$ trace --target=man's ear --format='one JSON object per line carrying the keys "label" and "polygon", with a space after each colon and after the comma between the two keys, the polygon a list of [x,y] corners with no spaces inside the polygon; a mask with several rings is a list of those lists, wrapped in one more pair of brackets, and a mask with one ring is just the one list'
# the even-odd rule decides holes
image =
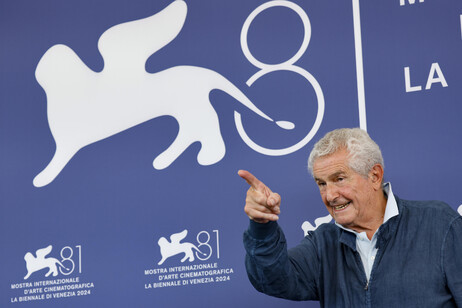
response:
{"label": "man's ear", "polygon": [[378,190],[381,189],[384,172],[383,166],[379,164],[375,164],[377,165],[374,165],[369,173],[369,179],[371,179],[372,184],[374,188],[374,189]]}

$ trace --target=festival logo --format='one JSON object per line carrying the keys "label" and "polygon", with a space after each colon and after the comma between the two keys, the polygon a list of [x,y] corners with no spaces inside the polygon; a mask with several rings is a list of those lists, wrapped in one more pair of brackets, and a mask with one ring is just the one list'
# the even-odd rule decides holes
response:
{"label": "festival logo", "polygon": [[[104,60],[104,70],[96,72],[87,67],[74,51],[66,45],[56,45],[47,50],[38,63],[35,74],[37,80],[46,93],[48,122],[56,145],[55,154],[47,166],[34,178],[33,183],[37,188],[51,183],[77,152],[84,147],[157,117],[168,115],[174,117],[180,126],[175,140],[166,150],[153,160],[154,169],[167,169],[192,143],[201,142],[201,148],[197,156],[198,164],[209,165],[219,162],[225,155],[225,145],[221,135],[218,117],[209,100],[209,93],[214,89],[222,90],[264,119],[275,122],[247,98],[244,93],[223,76],[212,70],[195,66],[177,66],[152,74],[145,71],[145,63],[150,56],[171,42],[180,32],[186,19],[187,5],[183,0],[177,0],[155,15],[142,19],[124,23],[111,27],[102,34],[98,42],[98,48]],[[236,127],[243,141],[256,151],[269,155],[286,155],[299,149],[308,143],[320,126],[324,112],[324,100],[321,88],[314,77],[309,72],[293,64],[305,53],[311,34],[311,29],[308,17],[300,7],[289,1],[271,1],[257,8],[245,22],[242,30],[241,43],[245,55],[252,64],[261,69],[246,82],[248,86],[264,75],[280,71],[289,71],[303,76],[315,90],[318,102],[318,112],[313,127],[303,140],[290,147],[282,149],[269,149],[261,147],[249,138],[243,127],[240,114],[235,112]],[[247,46],[247,32],[253,19],[262,11],[275,6],[287,7],[295,11],[300,17],[304,25],[304,39],[299,51],[291,59],[279,64],[266,64],[259,61],[251,54]],[[275,121],[283,129],[291,130],[296,126],[290,121]]]}
{"label": "festival logo", "polygon": [[[66,246],[59,250],[59,258],[49,256],[52,252],[53,246],[49,245],[45,247],[37,249],[35,253],[27,252],[24,256],[27,272],[21,282],[12,283],[10,288],[11,296],[10,303],[22,303],[80,296],[86,296],[91,295],[95,283],[86,281],[79,276],[82,272],[82,245]],[[42,280],[37,279],[49,278]]]}
{"label": "festival logo", "polygon": [[185,240],[188,234],[188,230],[184,229],[183,231],[170,235],[168,239],[162,236],[156,241],[160,252],[160,260],[156,263],[160,267],[145,269],[144,274],[149,280],[145,282],[144,289],[153,289],[201,284],[220,283],[230,281],[234,272],[233,268],[227,267],[220,264],[220,234],[219,230],[204,230],[197,232],[195,242],[181,241]]}

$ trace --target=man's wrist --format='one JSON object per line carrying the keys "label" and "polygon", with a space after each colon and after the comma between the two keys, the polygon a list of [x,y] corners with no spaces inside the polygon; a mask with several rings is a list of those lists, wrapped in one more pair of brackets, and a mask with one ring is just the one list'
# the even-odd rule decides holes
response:
{"label": "man's wrist", "polygon": [[248,234],[255,239],[259,240],[263,240],[268,237],[272,235],[276,231],[278,227],[278,223],[275,221],[270,221],[266,223],[259,223],[252,220],[250,220],[250,223],[248,229]]}

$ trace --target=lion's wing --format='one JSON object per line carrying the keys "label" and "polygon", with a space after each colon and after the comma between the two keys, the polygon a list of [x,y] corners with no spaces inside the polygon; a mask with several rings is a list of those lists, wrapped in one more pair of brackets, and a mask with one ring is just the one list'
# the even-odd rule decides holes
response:
{"label": "lion's wing", "polygon": [[52,245],[49,245],[49,246],[37,250],[36,253],[37,258],[43,259],[47,255],[51,252],[52,248]]}
{"label": "lion's wing", "polygon": [[98,42],[98,48],[104,60],[104,70],[117,71],[121,71],[126,72],[127,68],[138,72],[145,71],[145,63],[150,56],[173,40],[180,32],[184,24],[187,13],[187,6],[185,2],[181,0],[176,0],[161,11],[154,15],[146,18],[120,24],[114,26],[105,31],[101,36]]}
{"label": "lion's wing", "polygon": [[188,230],[186,229],[181,232],[173,234],[170,237],[171,243],[178,243],[182,240],[187,236]]}

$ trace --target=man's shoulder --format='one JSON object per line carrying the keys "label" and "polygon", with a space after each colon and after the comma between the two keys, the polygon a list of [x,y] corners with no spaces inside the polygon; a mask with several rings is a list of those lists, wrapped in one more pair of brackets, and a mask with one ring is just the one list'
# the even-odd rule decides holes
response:
{"label": "man's shoulder", "polygon": [[460,216],[455,210],[446,203],[442,201],[436,200],[409,200],[401,199],[395,196],[400,211],[407,212],[412,215],[427,215],[435,217],[444,218],[451,220],[455,218]]}

